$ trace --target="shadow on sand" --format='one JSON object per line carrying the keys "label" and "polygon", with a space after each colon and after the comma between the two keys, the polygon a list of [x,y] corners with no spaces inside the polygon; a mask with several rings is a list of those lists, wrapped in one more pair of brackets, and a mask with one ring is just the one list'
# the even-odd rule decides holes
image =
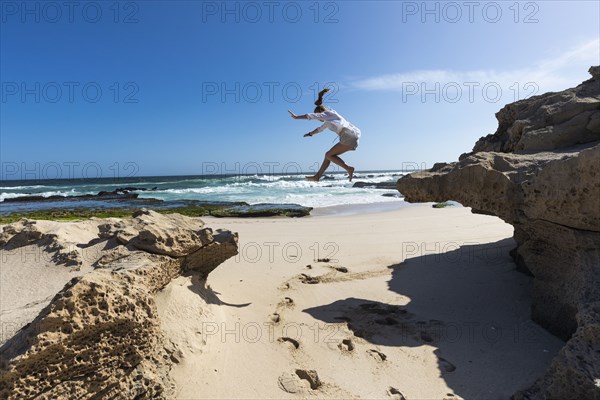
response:
{"label": "shadow on sand", "polygon": [[228,303],[221,300],[218,296],[220,293],[215,291],[209,287],[206,283],[206,279],[201,277],[196,273],[187,273],[182,276],[190,276],[192,285],[187,286],[189,290],[198,295],[208,304],[226,306],[230,307],[241,308],[249,306],[252,302],[239,304]]}
{"label": "shadow on sand", "polygon": [[[530,320],[530,297],[532,278],[517,271],[509,252],[514,246],[513,239],[505,239],[497,242],[448,248],[446,253],[418,255],[392,266],[392,277],[388,284],[389,290],[411,299],[405,306],[391,305],[365,299],[349,298],[326,305],[303,310],[316,319],[329,323],[346,322],[348,327],[355,335],[373,344],[398,347],[432,346],[437,357],[440,375],[455,393],[465,399],[507,399],[516,391],[530,385],[544,371],[551,359],[564,343],[541,328]],[[433,253],[431,249],[419,253]],[[446,394],[440,392],[440,399]]]}

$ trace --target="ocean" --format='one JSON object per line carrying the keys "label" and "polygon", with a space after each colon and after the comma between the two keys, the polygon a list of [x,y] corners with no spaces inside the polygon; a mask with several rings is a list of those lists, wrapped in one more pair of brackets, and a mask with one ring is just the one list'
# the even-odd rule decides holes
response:
{"label": "ocean", "polygon": [[[349,182],[345,173],[333,173],[325,175],[320,182],[308,182],[302,174],[172,176],[85,179],[51,180],[0,181],[0,214],[5,215],[17,212],[24,212],[55,208],[90,207],[90,208],[130,206],[134,203],[141,204],[176,205],[197,202],[245,202],[252,205],[261,203],[280,204],[297,204],[303,206],[317,208],[344,205],[353,205],[404,201],[393,185],[405,173],[401,171],[364,171],[355,173],[353,182]],[[137,195],[137,199],[114,202],[96,195],[100,192],[111,192],[125,188]],[[364,187],[352,187],[357,182]]]}

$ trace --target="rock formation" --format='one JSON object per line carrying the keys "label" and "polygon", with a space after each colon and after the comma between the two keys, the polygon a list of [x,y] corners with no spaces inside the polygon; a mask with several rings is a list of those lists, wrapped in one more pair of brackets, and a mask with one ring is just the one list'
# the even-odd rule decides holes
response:
{"label": "rock formation", "polygon": [[568,341],[544,376],[532,388],[517,395],[523,398],[577,398],[600,399],[600,216],[600,67],[591,67],[592,78],[573,88],[556,93],[548,93],[506,105],[496,115],[499,125],[495,133],[479,139],[471,153],[461,155],[458,162],[437,164],[429,171],[413,173],[398,180],[397,187],[407,201],[415,202],[456,200],[478,213],[495,215],[514,226],[514,238],[518,246],[512,253],[519,268],[532,274],[534,278],[532,319],[556,335]]}
{"label": "rock formation", "polygon": [[39,226],[35,220],[23,219],[13,224],[5,226],[0,236],[0,247],[8,250],[12,250],[35,243],[45,247],[46,251],[52,254],[52,260],[59,264],[64,264],[67,266],[78,266],[82,264],[81,258],[79,253],[69,249],[69,244],[60,238],[57,234],[44,232]]}
{"label": "rock formation", "polygon": [[[72,279],[39,315],[0,348],[0,398],[42,398],[46,399],[69,398],[169,398],[173,396],[173,386],[168,374],[172,364],[172,355],[175,350],[162,333],[154,299],[154,295],[185,270],[197,271],[205,278],[216,266],[237,253],[237,235],[224,230],[215,235],[198,220],[175,214],[164,215],[142,209],[130,219],[116,220],[100,225],[97,241],[103,241],[106,245],[95,264],[97,268],[84,276]],[[25,220],[3,228],[2,245],[18,246],[43,240],[45,235],[35,228],[35,221]]]}

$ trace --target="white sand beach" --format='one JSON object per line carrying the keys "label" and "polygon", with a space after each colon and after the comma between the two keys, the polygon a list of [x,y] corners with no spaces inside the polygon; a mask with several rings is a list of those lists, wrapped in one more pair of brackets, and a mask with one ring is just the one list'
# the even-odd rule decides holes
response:
{"label": "white sand beach", "polygon": [[[226,261],[210,274],[205,286],[193,273],[178,276],[154,296],[161,329],[175,351],[170,376],[174,383],[177,399],[283,398],[379,398],[434,399],[450,398],[481,399],[503,399],[533,383],[565,343],[530,321],[531,278],[517,271],[508,253],[514,246],[511,226],[494,217],[471,214],[470,209],[456,206],[436,210],[427,203],[394,210],[314,216],[303,218],[202,218],[208,226],[239,232],[239,254]],[[89,274],[94,268],[89,263],[70,273],[68,267],[25,260],[13,251],[2,250],[2,327],[20,327],[32,320],[58,290],[74,276]],[[99,220],[80,222],[43,222],[44,229],[65,235],[71,243],[89,243],[97,233]],[[4,342],[11,335],[5,328]]]}
{"label": "white sand beach", "polygon": [[[345,216],[327,216],[298,219],[205,219],[210,224],[240,233],[240,255],[225,262],[208,279],[214,294],[206,305],[186,276],[176,279],[156,298],[166,333],[180,344],[183,359],[171,372],[177,384],[178,398],[305,398],[309,384],[294,377],[296,370],[317,371],[321,386],[314,393],[317,398],[387,398],[397,390],[408,399],[474,398],[501,399],[533,383],[564,343],[530,321],[530,278],[516,271],[508,252],[513,247],[512,228],[497,218],[472,214],[468,208],[434,209],[427,204],[392,211]],[[306,283],[306,277],[318,277],[319,283]],[[331,258],[330,262],[315,262],[315,258]],[[282,385],[294,391],[298,393],[284,393]]]}

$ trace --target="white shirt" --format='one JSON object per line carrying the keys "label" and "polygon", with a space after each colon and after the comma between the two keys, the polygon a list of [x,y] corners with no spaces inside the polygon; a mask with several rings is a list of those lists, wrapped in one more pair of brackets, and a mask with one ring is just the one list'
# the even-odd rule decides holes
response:
{"label": "white shirt", "polygon": [[343,117],[334,110],[330,109],[322,113],[310,113],[306,114],[307,119],[312,120],[318,120],[324,122],[320,127],[316,129],[316,133],[322,132],[323,130],[327,128],[335,132],[336,132],[339,136],[343,129],[348,129],[354,132],[358,136],[360,136],[360,130],[349,122]]}

